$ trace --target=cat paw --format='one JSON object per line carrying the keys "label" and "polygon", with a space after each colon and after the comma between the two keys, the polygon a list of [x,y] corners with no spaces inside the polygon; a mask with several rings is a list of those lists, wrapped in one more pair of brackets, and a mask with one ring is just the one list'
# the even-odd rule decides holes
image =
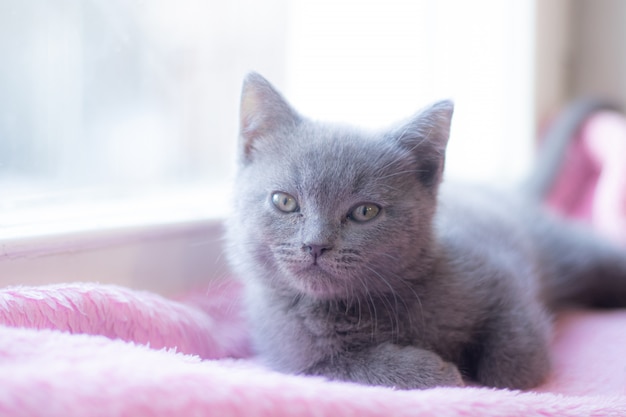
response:
{"label": "cat paw", "polygon": [[374,384],[392,386],[399,389],[421,389],[445,386],[460,387],[465,385],[462,377],[456,365],[445,361],[436,353],[426,350],[411,346],[402,346],[391,344],[383,344],[374,349],[371,353],[376,359],[372,361],[368,374]]}
{"label": "cat paw", "polygon": [[442,376],[441,380],[443,381],[442,387],[443,386],[462,387],[466,385],[459,370],[457,366],[451,363],[443,361],[443,366],[440,372]]}

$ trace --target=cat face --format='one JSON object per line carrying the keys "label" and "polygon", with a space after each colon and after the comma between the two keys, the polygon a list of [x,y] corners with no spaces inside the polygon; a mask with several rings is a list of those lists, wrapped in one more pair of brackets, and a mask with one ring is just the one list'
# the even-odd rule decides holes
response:
{"label": "cat face", "polygon": [[357,297],[373,293],[395,291],[406,284],[408,270],[419,269],[423,250],[431,239],[431,223],[436,204],[436,190],[440,181],[452,107],[448,102],[440,103],[399,127],[380,132],[366,132],[343,126],[335,126],[310,121],[299,116],[265,80],[254,74],[247,78],[242,95],[240,165],[235,192],[234,212],[230,220],[228,237],[231,244],[231,258],[243,277],[278,290],[320,298]]}

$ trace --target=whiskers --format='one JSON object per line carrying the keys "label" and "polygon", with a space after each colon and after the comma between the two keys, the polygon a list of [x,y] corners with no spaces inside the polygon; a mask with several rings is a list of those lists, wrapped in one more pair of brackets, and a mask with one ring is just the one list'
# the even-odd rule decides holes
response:
{"label": "whiskers", "polygon": [[[351,299],[343,306],[345,314],[356,314],[349,310],[351,306],[359,311],[359,325],[365,315],[370,323],[370,337],[374,339],[379,336],[379,332],[389,332],[393,341],[398,341],[409,334],[421,330],[415,327],[415,315],[419,315],[424,326],[421,301],[413,283],[387,268],[384,271],[368,262],[358,250],[350,249],[338,250],[334,260],[336,264],[337,274],[344,273],[336,284],[343,283],[345,293],[351,295]],[[389,258],[398,263],[398,259],[389,254]]]}
{"label": "whiskers", "polygon": [[[384,284],[388,291],[384,291],[380,290],[376,295],[381,301],[386,310],[386,314],[390,321],[392,336],[398,338],[405,329],[403,325],[407,326],[410,332],[419,331],[414,322],[415,315],[418,314],[422,321],[422,329],[424,325],[421,300],[417,292],[409,282],[401,276],[389,271],[382,273],[365,264],[363,266],[375,276],[380,283]],[[419,311],[414,307],[418,307]]]}

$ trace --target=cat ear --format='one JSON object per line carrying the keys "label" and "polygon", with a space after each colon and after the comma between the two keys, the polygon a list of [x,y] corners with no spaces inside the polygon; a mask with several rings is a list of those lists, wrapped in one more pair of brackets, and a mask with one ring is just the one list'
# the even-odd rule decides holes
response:
{"label": "cat ear", "polygon": [[256,141],[267,139],[274,132],[291,128],[299,123],[300,118],[277,90],[262,76],[254,72],[247,75],[243,84],[240,108],[240,144],[243,160],[247,162],[251,160]]}
{"label": "cat ear", "polygon": [[428,107],[418,113],[398,129],[396,136],[397,140],[414,154],[418,162],[418,177],[423,184],[429,187],[439,184],[443,174],[446,147],[448,142],[454,106],[453,102],[449,100],[442,100]]}

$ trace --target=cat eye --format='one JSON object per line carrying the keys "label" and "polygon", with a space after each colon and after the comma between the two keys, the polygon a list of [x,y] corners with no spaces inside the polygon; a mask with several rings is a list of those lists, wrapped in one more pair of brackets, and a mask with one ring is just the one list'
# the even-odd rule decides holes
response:
{"label": "cat eye", "polygon": [[358,206],[352,209],[347,217],[354,221],[359,223],[363,223],[371,220],[378,216],[380,209],[378,205],[371,203],[365,203]]}
{"label": "cat eye", "polygon": [[298,206],[297,202],[295,198],[289,194],[282,192],[276,192],[272,194],[272,202],[276,208],[277,208],[281,211],[286,213],[290,213],[294,212],[298,210]]}

